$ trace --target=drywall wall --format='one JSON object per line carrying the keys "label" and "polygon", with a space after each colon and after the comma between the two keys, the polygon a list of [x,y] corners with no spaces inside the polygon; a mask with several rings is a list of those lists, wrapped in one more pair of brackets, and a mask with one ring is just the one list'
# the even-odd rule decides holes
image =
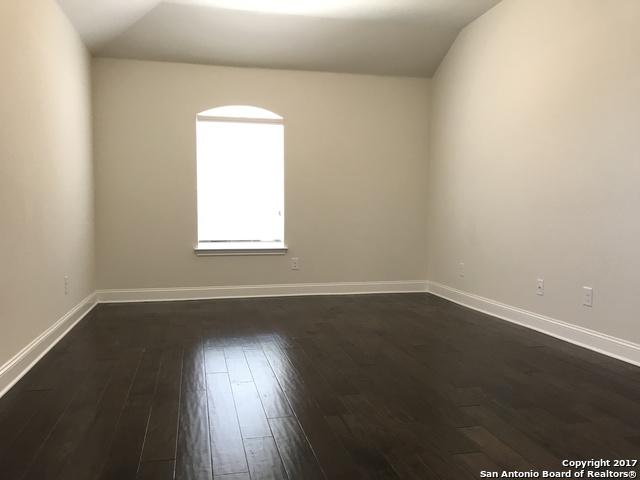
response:
{"label": "drywall wall", "polygon": [[[632,341],[640,342],[640,290],[639,273],[640,203],[640,134],[640,3],[635,0],[604,2],[600,0],[505,0],[462,31],[433,79],[429,181],[430,224],[429,251],[430,280],[441,284]],[[594,287],[594,308],[582,306],[582,286]],[[536,279],[545,279],[545,296],[536,296]]]}
{"label": "drywall wall", "polygon": [[[426,170],[429,80],[417,79],[233,68],[109,59],[94,59],[93,72],[97,229],[99,288],[107,289],[361,281],[417,280],[426,279]],[[273,111],[285,117],[286,241],[290,250],[287,256],[197,257],[192,250],[196,239],[196,188],[195,115],[214,106],[235,105],[256,105]],[[291,271],[290,257],[300,257],[300,271]]]}
{"label": "drywall wall", "polygon": [[[66,17],[53,0],[1,0],[0,5],[0,59],[2,66],[0,99],[0,247],[0,367],[4,364],[94,290],[93,175],[91,156],[90,63],[88,54]],[[69,292],[65,296],[64,275],[69,277]]]}

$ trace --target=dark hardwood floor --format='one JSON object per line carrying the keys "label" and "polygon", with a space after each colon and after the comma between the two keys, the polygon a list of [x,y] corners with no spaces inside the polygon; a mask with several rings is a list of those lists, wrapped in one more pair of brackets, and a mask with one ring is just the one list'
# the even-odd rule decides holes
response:
{"label": "dark hardwood floor", "polygon": [[478,479],[480,470],[519,469],[561,469],[561,459],[640,458],[640,369],[425,294],[272,298],[160,303],[100,305],[81,322],[0,401],[0,479],[186,479],[191,480],[326,479]]}

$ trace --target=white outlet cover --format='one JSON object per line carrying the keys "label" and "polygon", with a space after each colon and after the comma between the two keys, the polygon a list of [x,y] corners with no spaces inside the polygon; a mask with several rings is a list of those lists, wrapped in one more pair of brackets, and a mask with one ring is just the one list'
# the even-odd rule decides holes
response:
{"label": "white outlet cover", "polygon": [[593,288],[591,287],[585,287],[587,286],[583,287],[583,305],[589,307],[593,307]]}

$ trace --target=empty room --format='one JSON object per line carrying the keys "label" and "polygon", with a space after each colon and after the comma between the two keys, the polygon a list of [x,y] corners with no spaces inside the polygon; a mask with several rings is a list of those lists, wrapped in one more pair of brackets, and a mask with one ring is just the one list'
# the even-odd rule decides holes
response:
{"label": "empty room", "polygon": [[636,478],[640,464],[640,0],[0,0],[0,480],[309,480],[539,478]]}

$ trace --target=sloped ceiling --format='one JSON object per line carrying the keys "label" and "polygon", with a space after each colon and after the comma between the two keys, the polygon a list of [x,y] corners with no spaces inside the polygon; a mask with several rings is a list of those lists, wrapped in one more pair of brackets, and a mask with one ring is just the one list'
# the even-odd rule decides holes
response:
{"label": "sloped ceiling", "polygon": [[95,56],[240,66],[430,77],[463,27],[495,5],[501,0],[57,0]]}

